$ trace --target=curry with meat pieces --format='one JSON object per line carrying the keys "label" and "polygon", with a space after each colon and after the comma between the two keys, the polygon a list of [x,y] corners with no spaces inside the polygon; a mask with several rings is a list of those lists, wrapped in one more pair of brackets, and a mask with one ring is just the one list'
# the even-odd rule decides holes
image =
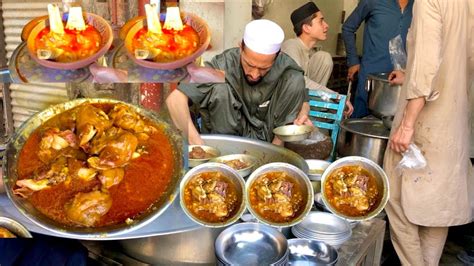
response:
{"label": "curry with meat pieces", "polygon": [[211,153],[205,151],[202,147],[197,146],[192,148],[191,152],[189,152],[188,157],[189,155],[189,159],[208,159],[214,157],[215,157],[215,155]]}
{"label": "curry with meat pieces", "polygon": [[18,237],[7,229],[2,227],[0,227],[0,238],[16,238]]}
{"label": "curry with meat pieces", "polygon": [[99,227],[121,223],[147,212],[154,203],[158,201],[170,183],[175,163],[171,144],[164,130],[164,125],[156,123],[132,110],[129,106],[122,104],[95,104],[85,103],[55,116],[44,123],[31,134],[20,151],[18,162],[18,179],[13,191],[16,195],[26,198],[35,208],[48,217],[64,225],[83,227]]}
{"label": "curry with meat pieces", "polygon": [[231,160],[223,161],[223,163],[227,165],[236,170],[239,170],[244,169],[250,166],[250,163],[244,161],[239,159],[235,159]]}
{"label": "curry with meat pieces", "polygon": [[283,223],[290,222],[301,214],[304,210],[306,202],[305,202],[302,189],[300,185],[294,178],[284,171],[278,171],[274,172],[268,172],[256,178],[250,186],[249,198],[251,206],[263,219],[275,223]]}
{"label": "curry with meat pieces", "polygon": [[378,189],[375,177],[367,170],[360,166],[356,165],[345,166],[335,169],[328,177],[324,184],[325,193],[330,205],[342,214],[353,217],[362,216],[366,215],[378,207],[381,201],[381,194]]}
{"label": "curry with meat pieces", "polygon": [[140,50],[148,51],[152,58],[149,60],[156,62],[164,63],[171,62],[184,58],[191,55],[197,50],[200,43],[199,36],[195,30],[189,25],[185,24],[183,29],[179,31],[170,30],[163,28],[161,34],[156,34],[148,31],[147,27],[143,28],[136,33],[132,40],[132,45],[133,51]]}
{"label": "curry with meat pieces", "polygon": [[64,34],[58,34],[51,31],[50,27],[47,27],[38,34],[35,39],[35,45],[36,51],[41,50],[50,51],[55,57],[50,59],[57,62],[65,63],[72,62],[87,58],[95,54],[100,49],[101,41],[101,36],[97,29],[96,29],[91,25],[87,25],[85,30],[73,30],[65,28],[64,30]]}
{"label": "curry with meat pieces", "polygon": [[242,194],[238,193],[234,183],[229,180],[230,179],[220,172],[216,171],[210,171],[197,174],[190,179],[185,186],[184,193],[184,202],[187,209],[199,220],[209,223],[215,223],[224,222],[233,217],[238,211],[242,203]]}

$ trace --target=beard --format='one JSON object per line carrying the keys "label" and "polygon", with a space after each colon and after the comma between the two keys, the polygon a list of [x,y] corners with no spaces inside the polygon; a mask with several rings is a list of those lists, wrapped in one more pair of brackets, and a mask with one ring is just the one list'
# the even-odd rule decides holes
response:
{"label": "beard", "polygon": [[249,76],[245,75],[244,74],[245,78],[245,82],[246,81],[248,85],[253,86],[259,84],[261,82],[263,78],[261,76],[259,79],[254,81],[255,80],[250,80]]}

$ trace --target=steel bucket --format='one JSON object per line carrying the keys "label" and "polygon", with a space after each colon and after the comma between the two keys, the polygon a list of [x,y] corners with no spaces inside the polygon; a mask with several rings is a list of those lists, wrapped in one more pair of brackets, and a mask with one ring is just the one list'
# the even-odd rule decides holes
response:
{"label": "steel bucket", "polygon": [[370,113],[377,117],[381,119],[386,116],[394,116],[397,109],[400,97],[401,91],[401,85],[390,85],[388,78],[389,73],[379,73],[377,74],[369,74],[366,81],[366,89],[368,92],[368,106]]}

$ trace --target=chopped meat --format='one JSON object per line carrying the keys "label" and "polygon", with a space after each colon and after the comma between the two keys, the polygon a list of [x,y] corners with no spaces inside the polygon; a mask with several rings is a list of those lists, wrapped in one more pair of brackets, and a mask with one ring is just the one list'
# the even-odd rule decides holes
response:
{"label": "chopped meat", "polygon": [[224,161],[224,165],[225,164],[236,170],[240,170],[248,167],[249,165],[248,163],[243,161],[239,159],[236,159],[232,160]]}
{"label": "chopped meat", "polygon": [[192,159],[203,159],[210,158],[212,155],[208,153],[201,147],[197,146],[198,147],[193,147],[191,152],[189,154],[189,158]]}
{"label": "chopped meat", "polygon": [[355,183],[355,185],[361,189],[362,191],[367,192],[369,177],[365,175],[357,175]]}
{"label": "chopped meat", "polygon": [[290,182],[286,181],[283,181],[281,187],[280,186],[280,191],[288,197],[290,197],[291,199],[292,189],[294,185]]}
{"label": "chopped meat", "polygon": [[226,196],[226,192],[228,185],[226,182],[221,181],[217,181],[217,182],[214,189],[215,192],[224,197]]}

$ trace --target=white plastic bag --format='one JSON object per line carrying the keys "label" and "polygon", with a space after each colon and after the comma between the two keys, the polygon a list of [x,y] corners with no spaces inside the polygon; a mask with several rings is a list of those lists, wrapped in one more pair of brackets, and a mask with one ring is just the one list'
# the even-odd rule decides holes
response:
{"label": "white plastic bag", "polygon": [[397,36],[390,40],[389,43],[389,52],[394,69],[395,70],[401,70],[405,69],[407,60],[407,57],[404,46],[403,41],[400,35],[397,35]]}
{"label": "white plastic bag", "polygon": [[420,150],[416,145],[412,143],[405,152],[402,153],[403,158],[401,159],[396,168],[400,174],[401,172],[402,174],[402,170],[406,169],[410,169],[414,170],[423,169],[427,166],[427,162]]}

